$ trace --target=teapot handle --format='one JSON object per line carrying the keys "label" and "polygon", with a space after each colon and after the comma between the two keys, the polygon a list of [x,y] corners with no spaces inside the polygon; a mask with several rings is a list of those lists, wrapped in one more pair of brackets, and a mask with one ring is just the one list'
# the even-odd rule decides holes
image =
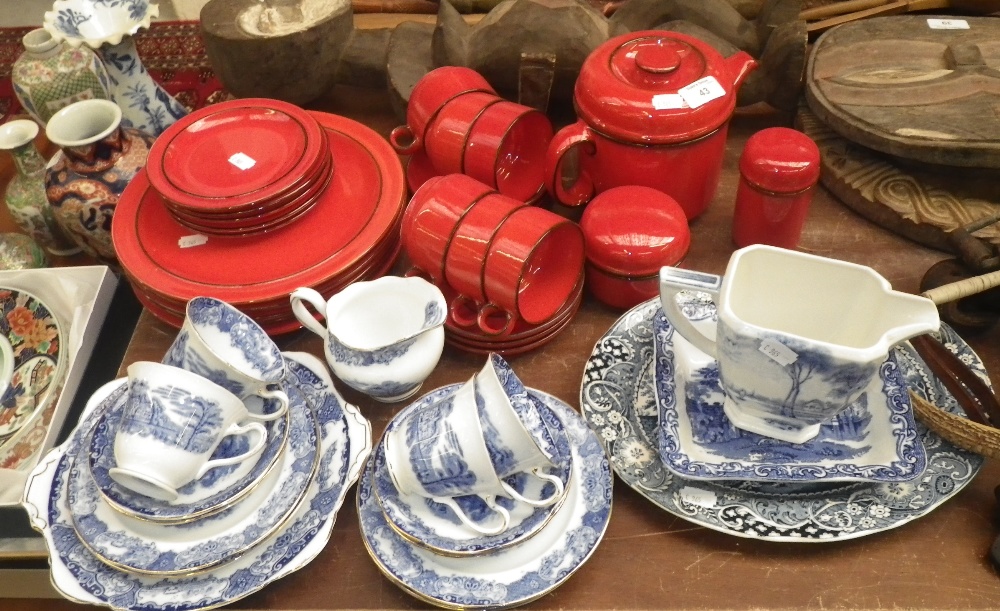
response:
{"label": "teapot handle", "polygon": [[305,304],[307,303],[313,306],[321,319],[325,318],[326,301],[320,293],[314,289],[307,287],[301,287],[294,290],[290,296],[291,307],[294,315],[302,325],[325,340],[327,336],[327,330],[309,311]]}
{"label": "teapot handle", "polygon": [[682,290],[690,290],[708,293],[717,301],[722,281],[721,276],[665,266],[661,268],[659,276],[661,306],[667,319],[677,332],[698,349],[712,357],[717,359],[717,344],[694,325],[681,310],[676,299],[677,293]]}
{"label": "teapot handle", "polygon": [[562,158],[575,146],[585,146],[584,152],[589,155],[593,155],[595,151],[594,142],[594,134],[582,121],[578,121],[565,127],[555,134],[547,151],[545,163],[546,188],[553,197],[561,203],[568,206],[578,206],[587,203],[594,195],[595,188],[593,182],[588,173],[584,169],[581,161],[577,180],[568,190],[564,188],[562,179],[563,167]]}

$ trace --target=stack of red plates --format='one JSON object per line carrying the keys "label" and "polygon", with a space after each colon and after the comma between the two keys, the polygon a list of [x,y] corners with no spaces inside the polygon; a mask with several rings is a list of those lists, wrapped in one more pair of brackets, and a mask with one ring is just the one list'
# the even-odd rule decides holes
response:
{"label": "stack of red plates", "polygon": [[[271,335],[293,331],[301,326],[291,312],[288,296],[296,287],[311,287],[328,297],[353,282],[383,276],[392,266],[399,251],[399,230],[406,199],[406,188],[402,167],[394,151],[380,135],[358,122],[334,115],[310,111],[306,114],[316,122],[323,137],[308,137],[305,149],[312,150],[316,141],[323,142],[326,156],[336,164],[308,209],[266,230],[222,235],[197,229],[177,218],[175,201],[171,203],[151,182],[152,171],[139,173],[123,193],[116,208],[112,234],[118,259],[141,302],[158,318],[175,326],[182,325],[186,301],[202,294],[227,301],[254,318]],[[206,149],[197,140],[198,131],[187,130],[185,146],[190,153],[215,158],[217,142]],[[214,194],[235,187],[232,175],[219,176]],[[239,125],[250,122],[249,130],[258,129],[252,121],[240,120],[231,128],[233,137],[241,140]],[[255,176],[287,175],[291,170],[264,171],[262,167]],[[269,162],[286,167],[284,155],[265,155]],[[262,178],[242,185],[273,185],[275,179]],[[197,171],[206,186],[213,184],[210,174]],[[171,180],[173,164],[162,164]],[[198,159],[182,164],[194,168]]]}
{"label": "stack of red plates", "polygon": [[325,132],[308,112],[291,104],[269,99],[244,99],[225,102],[204,108],[175,123],[156,140],[149,153],[146,168],[149,183],[160,194],[165,206],[177,222],[199,232],[214,235],[245,235],[276,229],[296,220],[315,205],[331,180],[334,168]]}
{"label": "stack of red plates", "polygon": [[[572,294],[563,307],[549,320],[536,325],[530,325],[521,321],[515,322],[509,332],[499,335],[487,335],[475,327],[464,327],[457,325],[450,316],[445,323],[445,342],[464,351],[480,354],[486,354],[493,352],[509,357],[537,349],[555,339],[570,323],[579,309],[582,299],[584,282],[582,275]],[[449,285],[443,283],[442,290],[450,303],[457,294]]]}

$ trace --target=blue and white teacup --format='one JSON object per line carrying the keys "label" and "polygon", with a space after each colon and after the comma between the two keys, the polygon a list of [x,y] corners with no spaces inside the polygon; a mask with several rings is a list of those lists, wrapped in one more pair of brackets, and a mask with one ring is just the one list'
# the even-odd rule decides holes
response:
{"label": "blue and white teacup", "polygon": [[260,420],[274,420],[285,414],[289,404],[288,395],[279,387],[286,374],[285,362],[278,347],[258,324],[245,314],[226,302],[208,297],[196,297],[187,302],[185,319],[181,329],[162,362],[200,375],[225,388],[247,402],[251,417]]}
{"label": "blue and white teacup", "polygon": [[[511,517],[505,508],[496,504],[496,496],[506,493],[505,485],[496,474],[483,438],[471,385],[466,385],[447,397],[409,412],[387,430],[384,440],[386,465],[393,482],[400,493],[428,498],[448,506],[466,526],[478,532],[487,535],[499,534],[508,528]],[[500,516],[500,524],[492,528],[470,518],[453,497],[477,495]]]}
{"label": "blue and white teacup", "polygon": [[[240,463],[259,454],[266,446],[267,432],[261,423],[252,421],[243,401],[224,388],[194,373],[161,363],[141,361],[128,366],[129,389],[127,401],[114,441],[115,467],[109,469],[109,475],[121,485],[141,494],[168,502],[177,499],[178,489],[202,476],[212,468]],[[211,460],[213,453],[226,436],[251,433],[256,437],[246,454]]]}
{"label": "blue and white teacup", "polygon": [[549,481],[555,488],[553,493],[541,499],[530,499],[522,496],[509,486],[505,488],[507,495],[516,500],[535,506],[548,506],[558,501],[564,493],[564,482],[557,476],[543,472],[561,459],[551,433],[544,423],[526,389],[505,360],[492,352],[485,366],[465,385],[473,385],[482,429],[495,471],[502,479],[521,472]]}

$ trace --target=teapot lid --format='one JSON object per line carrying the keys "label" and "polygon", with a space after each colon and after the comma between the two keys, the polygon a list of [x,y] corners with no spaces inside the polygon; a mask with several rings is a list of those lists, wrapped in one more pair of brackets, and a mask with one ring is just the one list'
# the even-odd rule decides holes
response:
{"label": "teapot lid", "polygon": [[575,88],[575,103],[578,115],[593,128],[606,135],[633,142],[652,144],[681,143],[707,134],[722,126],[730,117],[736,105],[736,90],[743,77],[757,63],[743,51],[726,59],[711,46],[691,36],[675,32],[650,30],[629,33],[610,39],[593,51],[583,64]]}

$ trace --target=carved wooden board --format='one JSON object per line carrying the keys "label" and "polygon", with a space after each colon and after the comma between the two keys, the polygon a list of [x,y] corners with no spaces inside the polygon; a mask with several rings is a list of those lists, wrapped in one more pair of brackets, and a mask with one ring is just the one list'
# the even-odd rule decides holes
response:
{"label": "carved wooden board", "polygon": [[[801,106],[797,118],[797,127],[816,142],[821,152],[822,166],[821,180],[823,185],[847,206],[868,219],[896,233],[927,246],[951,252],[945,233],[1000,212],[1000,192],[995,171],[954,168],[908,167],[899,160],[849,141],[825,125],[807,108]],[[1000,226],[994,225],[973,234],[993,244],[1000,245]]]}
{"label": "carved wooden board", "polygon": [[907,15],[874,18],[846,24],[828,31],[816,42],[806,70],[806,97],[812,111],[840,134],[863,145],[896,156],[935,164],[1000,169],[1000,19],[985,17],[950,18],[952,27],[959,18],[969,29],[938,29],[928,16]]}

